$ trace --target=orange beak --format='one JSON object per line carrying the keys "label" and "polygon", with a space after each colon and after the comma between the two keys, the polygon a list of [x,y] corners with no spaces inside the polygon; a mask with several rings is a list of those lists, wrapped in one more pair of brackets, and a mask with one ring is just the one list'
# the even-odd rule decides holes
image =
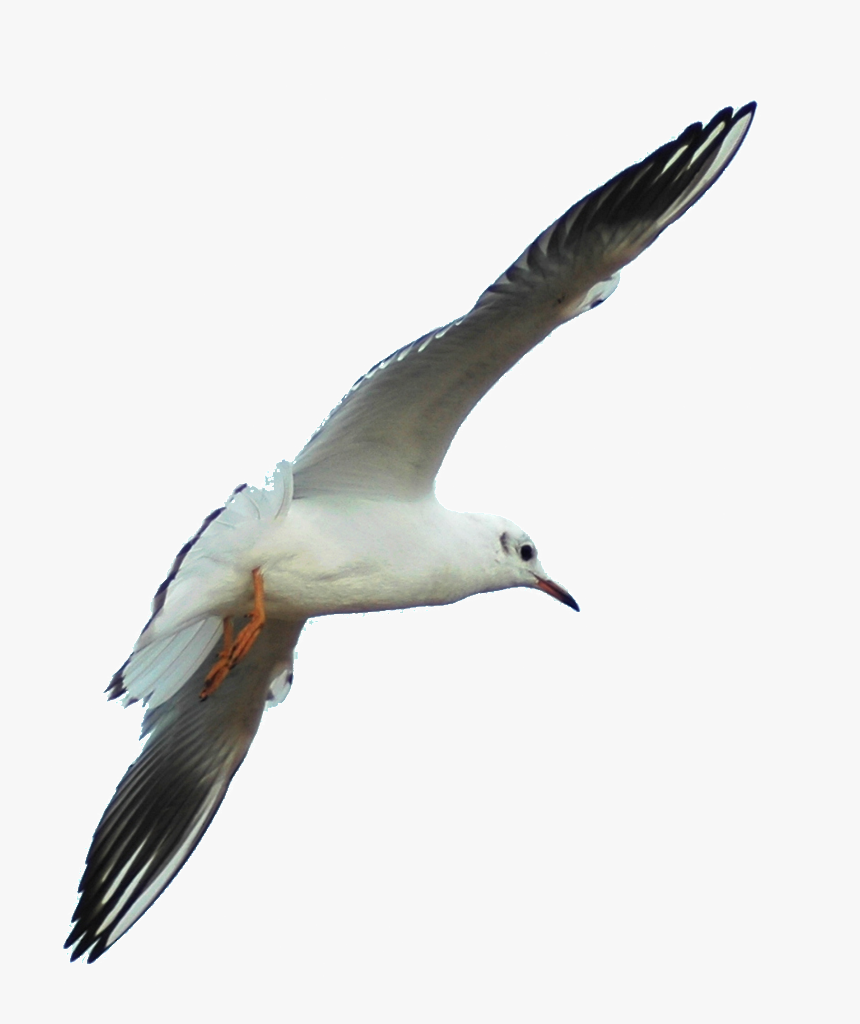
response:
{"label": "orange beak", "polygon": [[553,581],[536,576],[536,584],[537,588],[574,610],[579,612],[579,606],[573,597],[563,588]]}

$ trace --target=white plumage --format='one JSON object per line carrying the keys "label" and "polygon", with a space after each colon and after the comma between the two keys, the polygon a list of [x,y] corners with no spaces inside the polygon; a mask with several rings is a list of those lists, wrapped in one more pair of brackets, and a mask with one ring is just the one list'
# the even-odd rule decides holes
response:
{"label": "white plumage", "polygon": [[704,128],[698,123],[576,204],[537,238],[464,316],[393,353],[358,381],[293,463],[280,462],[266,488],[239,487],[180,552],[153,602],[152,614],[131,655],[107,688],[111,696],[146,703],[144,751],[124,776],[93,837],[68,944],[76,957],[97,958],[145,912],[183,865],[213,817],[256,732],[264,707],[281,702],[291,687],[293,652],[305,621],[318,615],[450,603],[477,593],[516,587],[537,588],[576,609],[576,602],[543,571],[533,540],[514,524],[498,516],[451,512],[434,495],[434,480],[455,433],[476,403],[508,369],[556,327],[605,300],[617,287],[619,272],[704,194],[735,155],[753,119],[754,103],[735,111],[723,110]]}

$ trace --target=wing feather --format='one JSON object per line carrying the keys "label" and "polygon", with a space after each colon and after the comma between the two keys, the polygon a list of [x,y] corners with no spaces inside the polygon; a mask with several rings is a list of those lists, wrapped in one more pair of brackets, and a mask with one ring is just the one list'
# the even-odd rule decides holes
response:
{"label": "wing feather", "polygon": [[66,948],[73,947],[72,960],[86,954],[89,962],[98,958],[131,927],[167,887],[193,851],[212,820],[255,735],[272,684],[284,674],[303,623],[269,622],[247,657],[236,666],[221,687],[204,702],[198,696],[211,660],[204,662],[179,691],[148,710],[142,725],[147,744],[121,781],[94,834],[79,890],[80,896]]}
{"label": "wing feather", "polygon": [[620,269],[635,258],[704,194],[734,157],[752,121],[755,103],[733,111],[726,107],[705,126],[692,124],[679,136],[581,200],[541,234],[480,298],[469,314],[391,354],[358,381],[294,461],[296,497],[349,492],[357,494],[412,499],[429,493],[451,441],[471,409],[498,379],[553,329],[604,300],[615,289]]}

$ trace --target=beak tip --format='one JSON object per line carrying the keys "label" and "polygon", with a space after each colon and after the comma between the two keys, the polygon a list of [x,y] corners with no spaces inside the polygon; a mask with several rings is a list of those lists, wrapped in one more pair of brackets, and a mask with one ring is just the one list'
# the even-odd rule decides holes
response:
{"label": "beak tip", "polygon": [[550,580],[536,576],[536,585],[540,590],[576,611],[580,611],[579,605],[573,597],[562,587]]}

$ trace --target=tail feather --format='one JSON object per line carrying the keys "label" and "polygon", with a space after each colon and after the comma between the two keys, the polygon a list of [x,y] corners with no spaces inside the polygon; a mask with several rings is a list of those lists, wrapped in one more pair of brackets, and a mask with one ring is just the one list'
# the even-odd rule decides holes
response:
{"label": "tail feather", "polygon": [[135,650],[113,679],[108,689],[111,700],[122,695],[124,706],[141,700],[151,706],[170,700],[186,681],[210,656],[222,636],[222,619],[217,616],[209,616],[201,621],[195,622],[174,633]]}
{"label": "tail feather", "polygon": [[96,830],[79,889],[80,896],[66,948],[72,948],[72,961],[85,954],[91,963],[123,935],[157,899],[188,859],[212,820],[255,735],[273,681],[284,672],[302,625],[270,621],[245,659],[236,666],[219,689],[204,702],[198,696],[215,651],[174,696],[148,710],[142,725],[147,744],[121,781]]}

